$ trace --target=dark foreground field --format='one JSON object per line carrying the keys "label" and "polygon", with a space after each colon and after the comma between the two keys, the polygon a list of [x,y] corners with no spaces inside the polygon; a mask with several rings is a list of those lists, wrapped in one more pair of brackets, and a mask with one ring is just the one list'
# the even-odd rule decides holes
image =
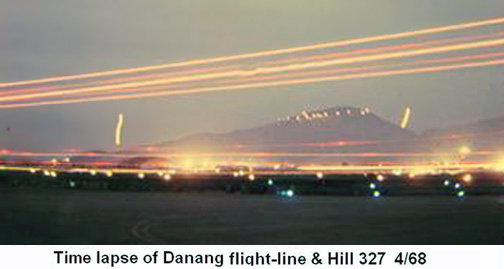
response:
{"label": "dark foreground field", "polygon": [[332,196],[296,196],[292,198],[283,198],[271,195],[231,194],[219,192],[188,192],[184,193],[108,191],[92,190],[46,189],[1,187],[0,192],[0,244],[504,244],[504,196],[469,196],[462,198],[451,196],[404,196],[373,198],[365,196],[350,197]]}

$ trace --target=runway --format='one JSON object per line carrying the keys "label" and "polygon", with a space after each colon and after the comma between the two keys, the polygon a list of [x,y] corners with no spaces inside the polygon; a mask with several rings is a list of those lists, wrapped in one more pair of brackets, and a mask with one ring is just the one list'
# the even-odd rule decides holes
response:
{"label": "runway", "polygon": [[504,196],[468,196],[462,199],[451,196],[406,196],[373,198],[364,196],[354,197],[328,196],[296,196],[292,198],[264,195],[227,194],[213,191],[179,193],[110,191],[55,189],[38,189],[27,187],[12,188],[3,186],[0,190],[2,201],[0,205],[0,244],[7,244],[504,244]]}

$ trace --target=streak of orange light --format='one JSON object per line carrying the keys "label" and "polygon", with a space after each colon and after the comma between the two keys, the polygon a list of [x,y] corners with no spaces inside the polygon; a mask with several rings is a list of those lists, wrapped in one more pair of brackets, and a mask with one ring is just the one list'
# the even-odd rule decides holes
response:
{"label": "streak of orange light", "polygon": [[[476,35],[450,38],[439,40],[429,41],[421,43],[411,43],[395,45],[378,46],[374,48],[369,48],[349,51],[347,52],[329,53],[321,55],[309,56],[294,58],[281,59],[262,63],[266,66],[271,65],[277,65],[280,63],[305,61],[308,60],[332,58],[336,56],[345,56],[384,51],[390,51],[405,48],[423,47],[434,44],[443,44],[452,42],[458,40],[472,40],[480,38],[496,37],[501,35],[504,33],[500,32],[495,34]],[[202,68],[171,72],[158,73],[154,74],[142,74],[128,77],[76,84],[40,87],[28,89],[17,89],[9,91],[0,91],[0,96],[11,95],[22,93],[44,92],[46,91],[58,89],[69,89],[77,87],[82,87],[92,85],[102,85],[116,83],[123,83],[129,81],[143,81],[158,77],[172,77],[176,75],[201,73],[199,72],[206,71],[228,70],[239,66],[233,65],[235,66],[230,66],[207,68]],[[133,92],[137,89],[121,89],[112,91],[116,92]]]}
{"label": "streak of orange light", "polygon": [[8,104],[0,105],[0,108],[15,108],[36,106],[45,105],[64,104],[85,102],[94,101],[106,101],[115,100],[134,99],[150,97],[193,94],[235,90],[244,89],[269,87],[274,86],[281,86],[303,84],[310,83],[364,78],[411,74],[425,73],[472,68],[494,66],[504,64],[504,60],[503,59],[489,61],[432,67],[415,68],[411,69],[387,71],[365,73],[361,74],[357,74],[333,76],[299,79],[275,82],[257,83],[253,83],[241,85],[237,85],[217,87],[206,87],[187,90],[177,90],[165,92],[144,93],[130,96],[111,96],[91,98],[87,98],[68,100],[60,100],[23,104]]}
{"label": "streak of orange light", "polygon": [[68,90],[18,95],[7,97],[0,97],[0,101],[9,101],[30,98],[36,98],[54,96],[60,96],[68,94],[72,94],[103,91],[121,87],[139,87],[164,84],[193,81],[198,80],[206,80],[238,76],[245,76],[274,73],[324,67],[344,64],[359,63],[382,60],[394,59],[413,56],[417,56],[443,52],[463,50],[503,45],[504,39],[496,39],[476,42],[452,45],[439,47],[422,49],[365,56],[324,61],[309,63],[295,64],[276,67],[265,67],[250,71],[243,70],[187,76],[176,77],[172,78],[155,80],[146,82],[135,82],[104,86],[91,87]]}
{"label": "streak of orange light", "polygon": [[[406,63],[394,64],[378,65],[363,67],[339,68],[335,70],[319,70],[304,72],[302,74],[298,73],[289,73],[272,76],[253,77],[242,81],[245,82],[266,81],[287,78],[296,78],[303,77],[345,73],[349,73],[355,71],[360,71],[373,70],[387,68],[394,68],[426,64],[431,63],[440,63],[463,62],[463,61],[480,59],[491,58],[498,56],[504,56],[504,52],[497,52],[495,53],[479,54],[448,58],[423,60]],[[85,95],[76,97],[89,97],[114,94],[129,93],[140,93],[151,92],[161,90],[168,90],[173,88],[182,86],[186,87],[195,86],[190,84],[185,84],[181,85],[177,84],[172,87],[160,86],[156,87],[132,89],[117,89],[113,91],[107,91],[94,94]],[[223,81],[224,83],[219,82],[218,86],[232,84],[233,82],[237,82],[237,78]],[[34,99],[34,101],[42,101],[40,100]]]}
{"label": "streak of orange light", "polygon": [[291,58],[281,59],[273,61],[265,62],[264,65],[276,65],[280,63],[296,62],[310,60],[315,60],[331,58],[343,56],[358,55],[360,54],[371,53],[386,51],[392,51],[400,49],[409,48],[428,47],[426,46],[437,44],[447,44],[452,43],[455,41],[464,40],[464,41],[480,39],[487,38],[492,38],[502,36],[504,32],[497,32],[499,33],[490,34],[470,35],[461,37],[451,38],[445,38],[440,40],[436,40],[428,41],[420,43],[407,43],[403,44],[391,45],[377,46],[373,48],[368,48],[348,51],[344,52],[328,53],[325,54]]}
{"label": "streak of orange light", "polygon": [[196,74],[204,72],[215,71],[223,71],[238,67],[233,65],[234,66],[229,66],[206,68],[195,68],[187,70],[179,71],[175,71],[151,74],[145,74],[119,78],[87,82],[64,85],[42,87],[23,89],[18,89],[6,90],[0,91],[0,96],[10,95],[14,95],[19,93],[23,93],[44,92],[52,90],[68,90],[77,87],[84,87],[94,85],[104,85],[116,83],[123,83],[129,81],[139,81],[148,80],[154,78],[165,77],[174,77],[177,75],[187,75]]}
{"label": "streak of orange light", "polygon": [[[458,154],[457,152],[440,152],[436,153],[430,152],[371,152],[345,153],[301,152],[298,153],[286,152],[225,152],[223,153],[142,153],[143,157],[189,158],[206,157],[429,157],[454,156]],[[100,157],[123,158],[133,157],[139,154],[133,153],[129,154],[125,153],[96,153],[90,154],[85,152],[83,153],[56,152],[13,152],[0,154],[0,156],[8,156],[41,157],[54,156],[77,157],[81,156],[86,157]],[[476,151],[471,153],[473,156],[485,156],[502,155],[503,151]]]}
{"label": "streak of orange light", "polygon": [[43,83],[88,78],[142,72],[162,69],[167,68],[180,67],[194,65],[214,63],[234,60],[283,54],[297,52],[341,46],[358,44],[417,36],[465,29],[504,23],[504,17],[455,25],[427,29],[393,34],[380,35],[378,36],[341,41],[317,44],[313,45],[265,51],[238,55],[212,58],[208,59],[197,60],[168,64],[124,69],[75,75],[64,76],[15,82],[1,83],[0,87],[4,87]]}

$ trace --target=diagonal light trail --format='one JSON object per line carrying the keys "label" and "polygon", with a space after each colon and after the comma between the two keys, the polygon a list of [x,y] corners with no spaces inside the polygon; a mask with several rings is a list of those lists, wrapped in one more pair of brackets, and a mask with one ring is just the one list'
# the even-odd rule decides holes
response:
{"label": "diagonal light trail", "polygon": [[215,63],[244,59],[294,53],[327,48],[360,44],[372,42],[391,40],[402,38],[418,36],[467,29],[504,23],[504,17],[455,25],[427,29],[393,34],[380,35],[378,36],[341,41],[324,43],[306,46],[296,47],[284,49],[273,50],[244,54],[206,59],[159,65],[115,70],[75,75],[63,76],[40,79],[3,83],[0,83],[0,88],[6,87],[46,83],[99,77],[135,73],[158,70],[163,69]]}
{"label": "diagonal light trail", "polygon": [[[395,64],[387,64],[367,66],[349,67],[326,70],[319,70],[305,71],[301,73],[297,72],[290,72],[279,74],[272,76],[256,76],[245,79],[234,78],[226,80],[220,80],[212,83],[212,86],[220,86],[250,83],[260,81],[269,81],[307,77],[324,76],[340,74],[348,74],[363,71],[377,71],[381,69],[393,69],[430,64],[443,64],[461,62],[466,62],[476,60],[487,60],[498,57],[504,56],[504,51],[500,52],[481,54],[477,54],[457,57],[422,60],[418,60],[411,62]],[[123,88],[86,95],[76,96],[73,98],[88,98],[100,96],[114,96],[124,94],[135,94],[159,91],[166,91],[179,89],[182,87],[190,91],[192,87],[199,86],[198,82],[194,83],[191,83],[171,85],[171,87],[165,86],[160,86],[136,88],[125,89]],[[30,99],[17,100],[19,102],[23,101],[27,103]],[[35,102],[42,101],[51,99],[44,99],[40,100],[34,99]]]}
{"label": "diagonal light trail", "polygon": [[[241,76],[246,77],[261,74],[267,74],[308,69],[317,68],[346,64],[363,63],[373,61],[394,59],[408,57],[439,53],[497,46],[504,44],[504,39],[489,40],[437,47],[379,54],[375,55],[364,56],[331,60],[308,63],[294,64],[284,66],[260,68],[251,71],[241,70],[211,73],[198,75],[174,77],[172,78],[155,80],[143,82],[136,82],[113,85],[90,87],[68,90],[16,95],[14,96],[0,97],[0,101],[10,101],[22,99],[56,96],[60,97],[61,95],[76,94],[104,91],[119,88],[141,87],[158,85],[185,82],[215,79],[230,77]],[[134,96],[129,97],[134,99]]]}
{"label": "diagonal light trail", "polygon": [[38,106],[45,105],[64,104],[85,102],[92,101],[107,101],[114,100],[135,99],[151,97],[178,95],[214,92],[266,87],[293,85],[319,82],[343,80],[362,78],[377,77],[408,74],[425,73],[472,68],[484,67],[500,65],[504,65],[504,59],[495,60],[442,66],[417,68],[400,70],[385,71],[356,74],[333,76],[300,79],[283,81],[279,81],[260,83],[253,83],[241,85],[236,85],[217,87],[205,87],[188,90],[176,90],[164,92],[144,93],[128,96],[111,96],[65,100],[46,101],[42,102],[0,105],[0,108],[16,108]]}
{"label": "diagonal light trail", "polygon": [[[480,39],[489,39],[504,36],[504,31],[490,34],[467,35],[453,38],[444,38],[440,40],[432,40],[430,41],[377,46],[369,48],[357,49],[343,52],[329,53],[318,55],[304,56],[266,61],[260,65],[267,66],[274,66],[282,64],[292,63],[307,62],[315,60],[321,60],[339,57],[362,55],[391,51],[398,51],[401,49],[407,49],[427,47],[431,45],[449,44],[459,41],[472,41]],[[13,89],[10,90],[0,89],[0,96],[9,96],[24,93],[46,92],[56,90],[68,90],[74,88],[78,88],[111,84],[116,84],[134,81],[138,82],[151,80],[157,78],[161,78],[174,77],[178,75],[194,75],[207,72],[220,71],[228,71],[233,69],[237,69],[244,66],[234,64],[232,65],[226,65],[219,67],[195,68],[179,71],[168,71],[151,74],[147,73],[117,78],[96,80],[88,82],[69,84],[65,83],[60,85],[48,86],[31,88]]]}

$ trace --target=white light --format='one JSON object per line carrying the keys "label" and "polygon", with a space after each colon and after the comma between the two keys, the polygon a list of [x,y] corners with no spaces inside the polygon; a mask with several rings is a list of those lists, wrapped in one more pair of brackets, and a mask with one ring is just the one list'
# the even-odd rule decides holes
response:
{"label": "white light", "polygon": [[318,179],[322,179],[324,176],[324,174],[319,172],[319,173],[316,174],[316,176]]}
{"label": "white light", "polygon": [[289,190],[286,191],[286,195],[289,197],[293,197],[294,193],[294,191],[289,189]]}
{"label": "white light", "polygon": [[73,188],[74,188],[76,184],[75,183],[74,181],[70,180],[69,183],[70,187]]}
{"label": "white light", "polygon": [[51,171],[50,174],[51,177],[57,177],[57,175],[55,171]]}
{"label": "white light", "polygon": [[106,174],[108,177],[112,177],[113,175],[112,171],[107,171]]}
{"label": "white light", "polygon": [[36,170],[32,168],[31,170],[30,168],[30,172],[33,174],[37,173],[36,172]]}
{"label": "white light", "polygon": [[250,181],[256,180],[255,179],[255,175],[251,174],[248,176],[248,177]]}
{"label": "white light", "polygon": [[142,179],[145,178],[145,174],[143,173],[138,173],[138,178]]}
{"label": "white light", "polygon": [[239,175],[239,173],[237,172],[233,172],[233,177],[238,177]]}
{"label": "white light", "polygon": [[244,172],[240,170],[239,173],[238,171],[239,176],[243,176],[245,173]]}
{"label": "white light", "polygon": [[94,170],[90,170],[90,174],[93,176],[94,176],[98,173]]}
{"label": "white light", "polygon": [[370,189],[375,189],[376,187],[377,186],[373,183],[372,183],[369,185]]}
{"label": "white light", "polygon": [[268,185],[271,186],[273,185],[273,180],[271,179],[268,180]]}
{"label": "white light", "polygon": [[50,176],[50,175],[49,171],[45,170],[44,169],[43,174],[46,176]]}
{"label": "white light", "polygon": [[458,183],[455,184],[455,189],[459,189],[460,188],[460,184]]}
{"label": "white light", "polygon": [[447,180],[444,181],[444,186],[448,186],[449,185],[449,181]]}
{"label": "white light", "polygon": [[171,180],[171,175],[170,174],[166,174],[164,177],[164,180],[168,181]]}
{"label": "white light", "polygon": [[385,178],[383,175],[379,174],[378,176],[377,174],[377,179],[378,181],[382,181],[386,179]]}
{"label": "white light", "polygon": [[160,178],[161,176],[162,178],[163,174],[162,172],[158,172],[157,174]]}

